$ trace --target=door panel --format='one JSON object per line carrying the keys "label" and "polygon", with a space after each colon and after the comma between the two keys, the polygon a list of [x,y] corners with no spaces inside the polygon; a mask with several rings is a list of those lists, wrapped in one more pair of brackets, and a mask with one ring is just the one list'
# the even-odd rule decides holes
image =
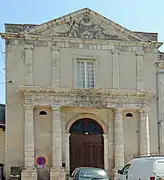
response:
{"label": "door panel", "polygon": [[87,158],[88,160],[87,165],[91,167],[103,168],[103,149],[102,144],[88,144],[87,157],[89,158]]}
{"label": "door panel", "polygon": [[103,143],[103,139],[102,135],[92,134],[84,135],[86,134],[72,134],[70,137],[70,169],[71,173],[77,167],[95,167],[104,168],[104,152]]}
{"label": "door panel", "polygon": [[85,159],[86,155],[85,148],[83,142],[83,136],[78,136],[78,139],[77,136],[73,135],[71,135],[70,142],[70,151],[71,167],[69,167],[73,170],[77,167],[81,166],[85,166],[86,162],[86,157]]}

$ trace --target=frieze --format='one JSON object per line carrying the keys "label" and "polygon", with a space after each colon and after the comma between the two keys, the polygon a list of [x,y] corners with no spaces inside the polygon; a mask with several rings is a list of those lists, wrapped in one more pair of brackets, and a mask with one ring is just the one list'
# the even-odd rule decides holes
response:
{"label": "frieze", "polygon": [[[61,98],[55,98],[55,96],[53,96],[47,99],[46,97],[45,99],[43,95],[41,99],[40,96],[36,95],[30,95],[30,97],[25,99],[24,102],[26,104],[33,104],[36,106],[43,106],[52,105],[56,103],[61,107],[85,107],[102,108],[113,108],[117,107],[122,106],[125,108],[135,108],[142,107],[143,105],[142,100],[138,101],[139,100],[134,100],[129,103],[123,101],[125,100],[122,99],[115,99],[115,100],[107,98],[109,99],[107,100],[100,100],[96,99],[93,101],[86,101],[79,98],[71,100],[67,99],[63,100],[58,100]],[[36,97],[36,99],[33,98]]]}

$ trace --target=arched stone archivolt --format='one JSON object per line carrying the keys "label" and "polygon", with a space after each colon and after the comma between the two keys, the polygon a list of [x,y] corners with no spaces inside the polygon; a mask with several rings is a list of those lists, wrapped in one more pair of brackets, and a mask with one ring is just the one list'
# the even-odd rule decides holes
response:
{"label": "arched stone archivolt", "polygon": [[105,135],[108,131],[107,132],[107,127],[103,121],[100,117],[94,114],[90,113],[80,113],[76,115],[71,118],[66,125],[65,129],[66,127],[66,133],[69,133],[70,128],[74,122],[80,119],[86,118],[95,120],[98,124],[99,122],[99,124],[102,128]]}

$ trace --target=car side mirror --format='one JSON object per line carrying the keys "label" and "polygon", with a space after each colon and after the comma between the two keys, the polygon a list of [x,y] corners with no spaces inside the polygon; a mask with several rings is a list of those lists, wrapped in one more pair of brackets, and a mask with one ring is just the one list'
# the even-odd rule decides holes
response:
{"label": "car side mirror", "polygon": [[118,174],[121,174],[121,170],[118,170]]}

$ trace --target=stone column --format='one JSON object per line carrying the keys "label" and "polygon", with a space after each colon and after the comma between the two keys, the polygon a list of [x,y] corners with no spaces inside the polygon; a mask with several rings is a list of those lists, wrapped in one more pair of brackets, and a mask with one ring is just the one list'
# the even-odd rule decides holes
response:
{"label": "stone column", "polygon": [[124,165],[124,139],[123,126],[123,122],[122,113],[123,109],[122,108],[118,108],[116,109],[115,110],[115,134],[114,132],[115,136],[115,170],[117,170],[123,167]]}
{"label": "stone column", "polygon": [[108,171],[108,134],[103,134],[104,140],[104,168],[107,173]]}
{"label": "stone column", "polygon": [[33,114],[33,110],[34,106],[32,105],[24,105],[24,113],[25,117],[24,122],[24,169],[21,174],[21,179],[26,180],[36,180],[37,178],[37,174],[36,170],[34,166],[35,162],[34,157],[34,125]]}
{"label": "stone column", "polygon": [[137,72],[136,87],[138,89],[143,89],[143,62],[144,52],[142,51],[137,51],[136,54],[136,58]]}
{"label": "stone column", "polygon": [[142,155],[146,155],[150,154],[150,141],[149,126],[148,114],[148,110],[147,108],[143,108],[139,110],[140,116],[140,154]]}
{"label": "stone column", "polygon": [[27,67],[27,73],[25,77],[25,85],[33,85],[33,45],[26,45],[25,48],[25,63]]}
{"label": "stone column", "polygon": [[112,171],[113,167],[114,169],[114,123],[113,118],[114,117],[110,116],[108,124],[108,150],[109,162],[109,166],[108,164],[109,168],[109,173],[111,176],[113,172]]}
{"label": "stone column", "polygon": [[113,74],[112,72],[113,78],[113,89],[118,89],[119,87],[119,52],[115,51],[112,51],[112,57],[113,71],[112,70]]}
{"label": "stone column", "polygon": [[59,106],[52,106],[53,113],[53,117],[52,134],[52,166],[50,174],[50,179],[53,180],[65,180],[62,178],[65,178],[65,173],[63,168],[62,167],[62,141],[61,120],[61,111]]}
{"label": "stone column", "polygon": [[52,78],[51,76],[52,80],[52,86],[59,87],[60,87],[60,49],[55,48],[57,47],[53,47],[51,48],[52,54],[52,68],[51,73],[52,71]]}
{"label": "stone column", "polygon": [[70,153],[69,155],[70,151],[70,147],[69,143],[70,133],[66,133],[64,136],[64,145],[65,149],[64,147],[65,154],[65,158],[66,168],[69,173],[70,170]]}

